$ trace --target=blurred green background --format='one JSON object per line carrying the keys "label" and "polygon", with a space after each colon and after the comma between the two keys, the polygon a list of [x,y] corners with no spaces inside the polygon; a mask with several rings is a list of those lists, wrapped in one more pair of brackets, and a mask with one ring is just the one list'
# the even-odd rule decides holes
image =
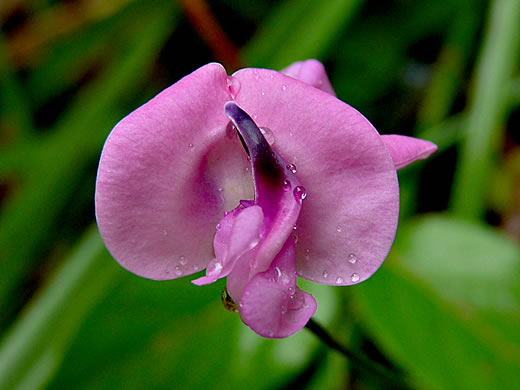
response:
{"label": "blurred green background", "polygon": [[117,121],[178,79],[210,61],[222,61],[230,72],[243,65],[279,69],[299,59],[318,58],[325,64],[338,97],[361,111],[381,132],[411,135],[437,142],[439,150],[432,159],[401,171],[401,219],[395,245],[384,265],[370,280],[354,287],[336,288],[301,282],[318,299],[317,319],[353,352],[362,353],[391,369],[417,389],[519,389],[520,383],[520,74],[519,70],[520,0],[417,0],[370,1],[354,0],[216,0],[212,1],[136,0],[1,0],[0,13],[0,389],[322,389],[391,389],[396,387],[323,346],[306,329],[285,340],[265,340],[252,332],[219,303],[223,282],[203,288],[191,285],[191,278],[162,282],[146,280],[122,270],[106,251],[94,225],[93,195],[98,158],[105,138]]}

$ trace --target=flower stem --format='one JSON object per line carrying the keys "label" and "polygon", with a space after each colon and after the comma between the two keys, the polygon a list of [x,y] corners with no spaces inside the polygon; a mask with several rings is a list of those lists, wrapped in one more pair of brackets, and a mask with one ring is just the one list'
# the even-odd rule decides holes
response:
{"label": "flower stem", "polygon": [[311,318],[305,327],[327,346],[343,355],[352,362],[356,364],[359,368],[366,369],[372,374],[375,374],[388,383],[392,383],[395,387],[392,388],[405,389],[409,389],[413,388],[407,383],[407,379],[376,362],[364,355],[353,352],[342,345],[331,336],[321,325]]}

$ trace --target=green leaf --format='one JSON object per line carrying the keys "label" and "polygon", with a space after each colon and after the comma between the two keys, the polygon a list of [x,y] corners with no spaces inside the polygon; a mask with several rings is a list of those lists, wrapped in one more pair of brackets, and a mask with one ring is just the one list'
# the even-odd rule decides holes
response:
{"label": "green leaf", "polygon": [[486,33],[481,52],[479,64],[476,70],[473,89],[468,110],[467,131],[472,135],[465,138],[460,153],[460,159],[455,173],[454,184],[451,202],[453,210],[457,215],[475,219],[483,217],[486,209],[486,197],[488,181],[496,160],[495,156],[500,152],[503,141],[503,131],[498,130],[507,122],[507,106],[511,91],[508,91],[507,84],[512,78],[520,50],[520,25],[518,21],[520,13],[520,1],[516,0],[492,2],[489,11]]}
{"label": "green leaf", "polygon": [[71,106],[61,118],[48,136],[42,140],[30,170],[21,187],[14,196],[4,201],[0,226],[0,272],[4,278],[0,288],[0,305],[3,309],[0,315],[0,329],[11,310],[5,309],[10,306],[9,297],[36,260],[35,253],[44,242],[77,185],[83,171],[95,160],[108,133],[119,117],[119,111],[115,109],[122,96],[138,88],[145,79],[142,76],[143,72],[156,58],[163,44],[175,26],[177,13],[174,7],[162,7],[160,3],[147,2],[141,7],[140,22],[132,26],[126,37],[126,46],[121,47],[115,61],[93,82],[81,91]]}
{"label": "green leaf", "polygon": [[119,270],[108,254],[95,226],[89,229],[77,248],[65,262],[61,268],[15,323],[0,346],[0,390],[29,388],[28,389],[38,388],[48,381],[62,360],[70,339],[76,332],[85,315],[105,293]]}
{"label": "green leaf", "polygon": [[419,387],[431,389],[517,389],[517,376],[520,369],[520,354],[517,349],[488,331],[486,324],[479,317],[473,316],[442,298],[428,284],[397,266],[395,257],[390,257],[382,268],[368,281],[353,290],[353,303],[362,325],[366,327],[380,347],[406,371]]}
{"label": "green leaf", "polygon": [[280,69],[295,61],[321,57],[323,53],[331,48],[337,34],[349,21],[355,14],[361,4],[361,0],[307,0],[295,1],[287,0],[273,10],[271,14],[262,25],[260,30],[242,51],[247,63],[254,66],[260,66],[275,69]]}
{"label": "green leaf", "polygon": [[220,303],[220,294],[225,281],[203,287],[195,286],[188,282],[196,276],[161,282],[139,278],[125,271],[119,283],[104,301],[99,303],[86,321],[75,339],[64,363],[49,389],[69,388],[73,383],[75,389],[112,389],[116,388],[135,389],[151,388],[158,389],[183,388],[190,389],[241,389],[245,387],[252,390],[274,388],[283,383],[307,364],[317,344],[314,336],[304,331],[284,340],[265,339],[255,334],[241,322],[239,315],[225,311]]}
{"label": "green leaf", "polygon": [[443,297],[456,303],[467,304],[486,310],[520,313],[518,303],[520,295],[520,249],[517,244],[487,226],[441,215],[435,215],[419,219],[402,228],[396,246],[404,266],[431,284]]}

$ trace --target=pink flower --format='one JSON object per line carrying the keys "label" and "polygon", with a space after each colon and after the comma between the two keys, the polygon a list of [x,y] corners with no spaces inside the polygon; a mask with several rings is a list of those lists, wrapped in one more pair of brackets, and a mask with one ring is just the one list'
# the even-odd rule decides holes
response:
{"label": "pink flower", "polygon": [[286,337],[303,328],[316,309],[316,302],[311,295],[299,289],[296,283],[297,276],[320,283],[341,286],[359,283],[373,274],[385,259],[395,236],[399,205],[396,170],[433,153],[437,147],[426,141],[396,135],[381,136],[361,114],[336,98],[321,63],[310,60],[291,65],[283,73],[262,69],[243,69],[228,77],[222,65],[214,63],[206,65],[187,76],[123,119],[112,131],[105,144],[99,166],[96,190],[96,215],[100,232],[109,251],[121,265],[135,274],[152,279],[170,279],[192,274],[206,268],[206,275],[195,280],[194,284],[203,285],[227,276],[227,292],[238,305],[242,320],[261,336],[277,338]]}

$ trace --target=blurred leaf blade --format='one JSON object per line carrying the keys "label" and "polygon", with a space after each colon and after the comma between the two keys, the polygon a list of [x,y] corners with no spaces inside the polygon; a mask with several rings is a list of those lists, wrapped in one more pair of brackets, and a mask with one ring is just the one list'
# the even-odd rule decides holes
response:
{"label": "blurred leaf blade", "polygon": [[[45,146],[41,148],[38,161],[34,163],[23,186],[14,197],[8,199],[4,207],[0,221],[0,269],[5,278],[0,288],[0,306],[7,307],[8,297],[36,259],[32,258],[47,236],[49,228],[56,223],[55,219],[66,203],[79,178],[79,174],[97,155],[111,127],[116,123],[119,112],[113,110],[120,98],[140,84],[142,73],[156,57],[163,44],[175,26],[176,14],[173,7],[164,8],[159,4],[146,3],[140,13],[141,23],[133,27],[135,39],[131,40],[131,46],[122,51],[117,61],[89,88],[82,93],[68,111],[58,122],[54,130],[43,142]],[[34,220],[38,220],[38,225],[33,226]],[[4,316],[10,311],[4,310],[2,315]],[[18,245],[23,241],[24,246]]]}
{"label": "blurred leaf blade", "polygon": [[47,286],[14,325],[0,346],[0,389],[21,388],[36,384],[39,389],[50,378],[62,360],[71,336],[75,333],[84,316],[109,287],[118,269],[105,248],[94,225],[87,233],[82,241]]}
{"label": "blurred leaf blade", "polygon": [[451,217],[439,215],[431,215],[408,224],[402,228],[396,247],[402,257],[403,264],[434,287],[440,295],[455,302],[468,303],[483,310],[510,312],[520,315],[520,309],[517,304],[520,293],[520,248],[517,244],[494,231],[481,225]]}
{"label": "blurred leaf blade", "polygon": [[[480,329],[474,318],[468,318],[457,308],[437,296],[431,287],[417,279],[400,267],[389,264],[396,258],[390,257],[384,267],[377,272],[371,280],[359,286],[354,293],[354,305],[362,320],[362,325],[367,327],[370,333],[383,349],[405,369],[420,387],[435,389],[455,388],[460,389],[487,389],[491,388],[514,389],[517,384],[516,377],[518,372],[520,361],[514,350],[509,349],[500,342],[496,345],[493,340],[480,334]],[[410,340],[412,334],[414,339]]]}
{"label": "blurred leaf blade", "polygon": [[511,80],[520,49],[520,24],[517,19],[520,14],[520,0],[500,0],[492,3],[489,12],[487,31],[483,44],[480,61],[476,70],[474,87],[468,112],[468,132],[471,136],[465,138],[460,155],[460,162],[457,167],[452,197],[452,205],[454,213],[469,218],[482,218],[486,208],[486,184],[494,165],[495,157],[503,141],[503,131],[498,129],[504,124],[506,114],[507,92],[506,83]]}
{"label": "blurred leaf blade", "polygon": [[298,2],[286,1],[278,6],[264,23],[261,29],[242,51],[247,63],[256,66],[260,66],[273,69],[282,69],[294,61],[320,57],[328,50],[339,30],[344,27],[355,14],[362,2],[361,0],[332,0],[328,1],[314,0],[303,0]]}
{"label": "blurred leaf blade", "polygon": [[[4,36],[0,33],[0,105],[3,122],[0,125],[7,127],[7,133],[11,133],[6,138],[13,137],[15,141],[25,140],[32,135],[33,127],[31,121],[32,114],[26,101],[25,91],[17,76],[13,65],[11,62],[8,54]],[[0,141],[11,143],[9,139],[5,139]]]}

